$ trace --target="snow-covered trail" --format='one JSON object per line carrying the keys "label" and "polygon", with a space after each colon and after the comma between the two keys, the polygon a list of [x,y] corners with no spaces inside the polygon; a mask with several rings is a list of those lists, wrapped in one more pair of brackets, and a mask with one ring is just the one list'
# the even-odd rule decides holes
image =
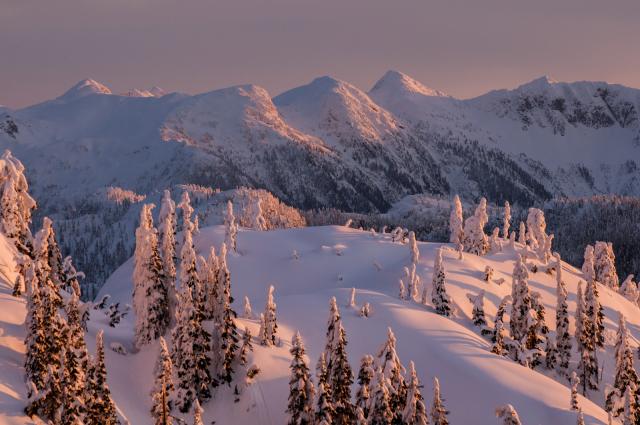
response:
{"label": "snow-covered trail", "polygon": [[[253,388],[242,393],[238,404],[224,390],[204,406],[206,420],[219,424],[284,423],[288,391],[289,341],[295,331],[300,330],[306,346],[312,371],[324,345],[329,298],[336,295],[347,334],[349,359],[356,374],[363,354],[375,354],[385,338],[387,327],[392,327],[398,341],[398,354],[405,365],[412,359],[424,386],[423,395],[430,402],[433,376],[439,377],[452,424],[495,424],[494,408],[507,403],[514,405],[525,424],[574,424],[576,413],[569,410],[570,391],[566,385],[551,373],[549,377],[489,352],[489,343],[481,337],[470,321],[472,305],[467,296],[486,290],[485,308],[489,319],[493,319],[500,299],[511,292],[511,276],[516,252],[505,243],[503,252],[480,258],[467,253],[461,262],[447,244],[419,243],[421,255],[418,271],[424,284],[431,286],[431,272],[436,250],[443,246],[447,290],[458,306],[456,316],[450,319],[434,314],[431,307],[397,299],[397,283],[410,259],[409,246],[391,242],[388,236],[333,226],[258,232],[242,230],[239,235],[239,254],[229,254],[235,310],[241,313],[243,296],[249,296],[255,314],[259,314],[265,302],[269,283],[275,286],[281,347],[265,348],[254,342],[253,362],[262,369]],[[152,378],[149,367],[140,368],[135,365],[152,363],[155,347],[150,347],[147,353],[124,357],[108,352],[109,379],[116,401],[136,424],[148,424],[148,392]],[[640,336],[638,308],[606,288],[600,288],[601,298],[607,316],[606,325],[609,332],[615,331],[618,310],[626,314],[631,332],[636,339]],[[547,324],[554,330],[555,277],[542,272],[530,275],[530,290],[539,292],[547,310]],[[109,280],[101,293],[111,293],[114,301],[130,302],[132,261],[128,260]],[[218,247],[225,235],[222,227],[203,228],[195,240],[198,253],[206,253],[212,244]],[[581,273],[565,264],[563,274],[569,293],[570,315],[575,312],[575,294]],[[594,403],[579,397],[588,424],[606,423],[606,413]],[[106,341],[131,339],[131,316],[118,329],[105,329]],[[370,303],[372,312],[369,318],[361,318],[355,309],[346,306],[352,286],[356,288],[356,304]],[[503,285],[483,282],[482,277],[486,264],[495,268],[494,279],[504,278]],[[605,383],[611,381],[611,355],[601,352],[599,357],[605,366]],[[239,327],[249,326],[255,336],[258,330],[256,321],[240,319]],[[115,389],[127,386],[125,395]],[[597,394],[592,397],[599,403],[603,396]],[[296,249],[298,260],[291,255]]]}

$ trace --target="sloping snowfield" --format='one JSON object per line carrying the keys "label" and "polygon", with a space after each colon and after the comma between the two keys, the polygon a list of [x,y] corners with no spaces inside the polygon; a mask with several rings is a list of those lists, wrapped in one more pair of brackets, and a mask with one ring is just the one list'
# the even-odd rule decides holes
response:
{"label": "sloping snowfield", "polygon": [[[289,373],[289,341],[296,330],[300,331],[307,347],[312,371],[324,345],[329,300],[333,295],[338,299],[349,342],[348,349],[352,367],[357,374],[361,356],[370,353],[374,355],[385,339],[387,327],[392,327],[398,341],[398,353],[405,366],[413,359],[424,387],[423,394],[430,403],[433,376],[439,377],[452,424],[495,424],[494,408],[510,402],[517,409],[524,424],[574,424],[577,415],[569,409],[570,392],[566,382],[550,371],[547,376],[490,353],[490,344],[480,336],[470,319],[472,307],[467,295],[486,290],[485,306],[488,319],[493,319],[500,300],[511,292],[511,276],[516,252],[505,241],[503,252],[481,257],[465,254],[461,261],[448,244],[420,243],[419,274],[430,290],[433,259],[438,248],[443,247],[447,290],[454,300],[457,310],[452,320],[435,314],[430,306],[398,299],[398,280],[411,260],[409,246],[392,242],[390,236],[334,226],[263,232],[241,231],[238,240],[239,253],[229,255],[235,310],[242,313],[242,297],[249,296],[256,316],[263,308],[269,283],[275,286],[281,347],[264,348],[256,342],[252,362],[262,369],[255,382],[242,392],[239,402],[233,403],[232,390],[218,390],[215,399],[204,405],[206,423],[227,424],[285,424]],[[148,424],[149,395],[157,346],[151,346],[139,353],[124,356],[108,351],[109,380],[117,403],[132,424]],[[634,342],[639,333],[638,308],[618,295],[601,286],[600,297],[605,310],[607,330],[614,333],[619,310],[625,314]],[[554,330],[556,277],[539,271],[530,277],[530,290],[539,292],[547,310],[547,324]],[[112,275],[101,292],[112,294],[112,301],[130,303],[132,263],[131,259]],[[107,327],[100,312],[94,312],[90,329],[92,335],[99,328],[105,329],[106,343],[119,342],[131,349],[133,317],[128,317],[115,329]],[[224,238],[222,226],[202,229],[196,240],[198,253],[207,253],[211,245],[218,247]],[[582,273],[565,263],[562,273],[569,292],[570,314],[575,312],[575,296]],[[594,403],[580,397],[587,424],[606,423],[607,414]],[[356,287],[356,302],[359,306],[366,302],[371,303],[371,317],[362,319],[356,309],[347,306],[351,287]],[[606,352],[599,352],[600,365],[604,365],[604,383],[612,381],[613,361],[609,344]],[[482,278],[486,264],[495,268],[494,281],[487,284]],[[258,330],[257,320],[239,319],[239,327],[249,326],[254,336]],[[593,394],[592,399],[602,405],[602,394]],[[501,286],[494,282],[503,278]]]}

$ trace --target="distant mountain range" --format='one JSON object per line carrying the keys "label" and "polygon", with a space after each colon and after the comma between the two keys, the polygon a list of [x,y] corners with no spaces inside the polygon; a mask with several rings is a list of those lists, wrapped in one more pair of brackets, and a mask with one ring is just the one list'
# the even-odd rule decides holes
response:
{"label": "distant mountain range", "polygon": [[11,149],[24,163],[42,214],[52,215],[71,229],[80,224],[114,228],[124,213],[102,212],[108,186],[129,190],[155,200],[162,189],[178,184],[196,184],[224,189],[243,186],[267,189],[285,202],[302,209],[329,207],[358,212],[383,212],[408,194],[426,193],[445,197],[455,193],[471,201],[483,196],[499,204],[506,200],[526,205],[556,197],[610,193],[640,196],[640,90],[602,82],[559,83],[543,77],[512,90],[498,90],[470,100],[458,100],[396,71],[388,71],[367,94],[351,84],[325,76],[275,97],[256,85],[237,86],[192,96],[179,93],[165,94],[161,88],[129,90],[125,95],[114,95],[110,89],[94,80],[82,80],[60,97],[19,110],[0,108],[0,147]]}

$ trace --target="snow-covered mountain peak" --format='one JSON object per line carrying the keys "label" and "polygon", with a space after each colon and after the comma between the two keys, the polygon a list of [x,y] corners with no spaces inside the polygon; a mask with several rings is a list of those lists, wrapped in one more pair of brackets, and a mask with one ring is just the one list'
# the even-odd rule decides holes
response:
{"label": "snow-covered mountain peak", "polygon": [[106,86],[92,79],[88,78],[82,80],[76,84],[64,93],[59,99],[68,100],[72,100],[89,95],[96,94],[112,94],[112,91]]}
{"label": "snow-covered mountain peak", "polygon": [[560,83],[554,79],[547,75],[544,75],[531,81],[523,84],[519,86],[516,90],[521,91],[525,90],[530,91],[537,91],[544,90],[555,84]]}
{"label": "snow-covered mountain peak", "polygon": [[327,76],[314,79],[311,83],[288,91],[274,98],[274,102],[287,121],[299,129],[310,134],[344,141],[356,138],[369,141],[380,141],[392,133],[396,132],[399,128],[394,117],[387,111],[375,103],[365,92],[346,82]]}
{"label": "snow-covered mountain peak", "polygon": [[144,89],[134,88],[130,89],[122,94],[123,96],[132,97],[161,97],[167,94],[165,90],[157,86],[153,86],[152,88],[148,89]]}
{"label": "snow-covered mountain peak", "polygon": [[445,92],[430,88],[409,76],[401,72],[393,70],[388,70],[375,84],[369,94],[384,95],[396,95],[404,93],[415,93],[425,96],[442,97],[447,96]]}
{"label": "snow-covered mountain peak", "polygon": [[157,97],[161,97],[167,94],[167,92],[162,88],[158,86],[153,86],[148,90],[153,96]]}

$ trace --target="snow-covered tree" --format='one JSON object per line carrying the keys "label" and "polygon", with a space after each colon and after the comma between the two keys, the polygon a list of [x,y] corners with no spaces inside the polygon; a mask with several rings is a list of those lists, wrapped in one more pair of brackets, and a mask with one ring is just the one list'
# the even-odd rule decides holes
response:
{"label": "snow-covered tree", "polygon": [[474,325],[481,328],[481,330],[485,330],[487,326],[487,323],[484,310],[484,299],[485,291],[481,290],[476,296],[471,296],[473,304],[472,315],[472,321]]}
{"label": "snow-covered tree", "polygon": [[86,414],[84,420],[84,425],[115,425],[120,423],[116,411],[115,405],[111,397],[111,393],[106,381],[107,375],[104,351],[103,332],[99,331],[96,338],[96,354],[90,367],[88,372],[86,396]]}
{"label": "snow-covered tree", "polygon": [[594,249],[592,245],[587,245],[585,248],[584,257],[584,261],[582,266],[582,270],[584,277],[585,281],[596,280],[595,265]]}
{"label": "snow-covered tree", "polygon": [[351,288],[349,297],[347,305],[348,307],[355,308],[356,306],[356,290],[354,286],[353,288]]}
{"label": "snow-covered tree", "polygon": [[202,327],[202,314],[198,312],[194,306],[194,302],[190,286],[185,286],[180,294],[177,315],[177,322],[172,334],[172,359],[177,379],[177,393],[175,397],[175,403],[181,412],[185,413],[190,410],[196,398],[203,402],[211,397],[210,387],[212,381],[210,370],[211,361],[210,356],[211,335]]}
{"label": "snow-covered tree", "polygon": [[463,222],[463,211],[461,202],[459,196],[455,195],[452,203],[452,207],[450,215],[449,227],[450,231],[450,242],[454,244],[457,247],[463,245],[464,241]]}
{"label": "snow-covered tree", "polygon": [[65,332],[66,340],[67,344],[63,355],[61,356],[63,365],[61,367],[63,375],[61,384],[64,389],[63,399],[62,403],[63,409],[63,417],[65,422],[71,424],[77,423],[84,412],[85,408],[84,403],[86,380],[86,372],[89,367],[89,356],[84,337],[84,330],[82,326],[79,305],[79,298],[74,292],[70,297],[65,308],[67,317]]}
{"label": "snow-covered tree", "polygon": [[[576,423],[576,425],[585,425],[584,416],[582,410],[580,409],[577,414]],[[611,424],[611,422],[608,423]]]}
{"label": "snow-covered tree", "polygon": [[391,328],[387,329],[387,339],[378,352],[378,364],[382,369],[386,380],[391,386],[389,390],[390,396],[390,406],[394,413],[394,417],[396,421],[400,421],[403,409],[406,404],[407,392],[407,386],[403,375],[405,370],[396,352],[396,338]]}
{"label": "snow-covered tree", "polygon": [[169,295],[158,244],[157,232],[153,225],[151,210],[154,204],[145,204],[142,209],[140,219],[140,225],[136,231],[136,247],[135,254],[133,302],[136,317],[135,328],[135,344],[138,349],[163,335],[168,327],[171,320],[170,315],[170,304]]}
{"label": "snow-covered tree", "polygon": [[237,250],[237,235],[238,229],[235,217],[233,211],[233,205],[230,199],[227,203],[226,213],[224,218],[225,232],[225,245],[234,252],[238,251]]}
{"label": "snow-covered tree", "polygon": [[556,330],[557,368],[558,372],[567,377],[572,348],[572,340],[569,331],[569,318],[567,298],[567,291],[565,283],[562,278],[562,263],[559,254],[556,254],[556,318],[555,316]]}
{"label": "snow-covered tree", "polygon": [[364,417],[368,416],[370,406],[371,390],[371,383],[375,373],[374,366],[374,360],[372,356],[368,354],[362,357],[357,379],[358,385],[358,389],[356,395],[356,407],[362,410]]}
{"label": "snow-covered tree", "polygon": [[489,239],[489,251],[495,253],[500,252],[502,251],[502,247],[501,243],[499,239],[499,235],[500,229],[497,227],[495,227]]}
{"label": "snow-covered tree", "polygon": [[346,334],[341,322],[338,321],[335,344],[332,354],[329,372],[331,385],[331,395],[332,405],[334,409],[334,423],[346,425],[352,424],[355,419],[355,408],[351,401],[351,386],[353,383],[353,374],[350,366],[348,360],[346,348],[347,343]]}
{"label": "snow-covered tree", "polygon": [[554,339],[551,335],[546,335],[546,342],[544,350],[545,354],[545,367],[550,370],[556,369],[557,363],[557,348]]}
{"label": "snow-covered tree", "polygon": [[62,403],[63,392],[62,383],[62,370],[60,366],[49,365],[44,376],[44,384],[42,389],[38,390],[32,386],[29,391],[30,395],[29,402],[25,408],[25,413],[32,418],[35,414],[43,419],[50,421],[49,423],[61,422],[60,411]]}
{"label": "snow-covered tree", "polygon": [[417,264],[419,262],[420,254],[415,234],[415,232],[411,231],[409,233],[409,243],[411,254],[411,260],[413,264]]}
{"label": "snow-covered tree", "polygon": [[513,278],[512,289],[512,307],[510,317],[510,334],[512,339],[516,341],[522,341],[528,333],[529,327],[528,319],[531,308],[531,299],[529,291],[528,282],[529,275],[528,270],[522,258],[519,254],[515,263],[512,278]]}
{"label": "snow-covered tree", "polygon": [[585,313],[590,319],[594,326],[594,331],[595,345],[598,347],[604,347],[604,317],[603,308],[600,303],[599,298],[599,292],[597,287],[597,283],[594,279],[587,282],[585,293],[585,302],[586,308]]}
{"label": "snow-covered tree", "polygon": [[432,303],[437,313],[446,316],[450,316],[452,312],[451,300],[446,291],[445,282],[445,273],[442,256],[442,249],[438,249],[434,263],[432,286]]}
{"label": "snow-covered tree", "polygon": [[[540,364],[543,351],[542,343],[546,342],[549,343],[548,336],[549,329],[546,323],[546,312],[543,304],[540,299],[540,294],[534,291],[531,295],[531,313],[529,316],[529,320],[526,347],[531,354],[532,358],[530,365],[533,368]],[[555,345],[553,349],[555,352]]]}
{"label": "snow-covered tree", "polygon": [[239,359],[239,363],[244,366],[248,365],[248,361],[247,357],[249,352],[253,350],[252,340],[252,336],[249,328],[245,327],[242,338],[242,344],[240,348]]}
{"label": "snow-covered tree", "polygon": [[632,425],[637,424],[638,420],[638,412],[637,395],[635,385],[631,385],[625,390],[624,397],[624,404],[622,418],[622,425]]}
{"label": "snow-covered tree", "polygon": [[492,340],[493,340],[491,352],[498,355],[503,355],[505,350],[504,335],[504,327],[502,317],[498,317],[495,322],[493,336]]}
{"label": "snow-covered tree", "polygon": [[502,234],[504,239],[508,239],[510,236],[509,232],[510,228],[510,224],[512,216],[511,215],[511,209],[510,205],[508,201],[505,201],[503,213],[503,221]]}
{"label": "snow-covered tree", "polygon": [[335,413],[330,398],[330,393],[327,392],[326,387],[326,383],[320,381],[317,386],[317,393],[318,391],[317,399],[315,415],[315,425],[330,425],[334,424],[333,419]]}
{"label": "snow-covered tree", "polygon": [[30,227],[32,211],[36,208],[36,203],[32,197],[28,194],[29,187],[24,173],[25,168],[21,162],[13,156],[9,150],[6,150],[0,158],[0,229],[8,238],[12,239],[21,253],[25,253],[29,252],[32,246]]}
{"label": "snow-covered tree", "polygon": [[177,307],[177,294],[175,285],[176,279],[176,263],[177,259],[176,250],[176,229],[177,223],[175,202],[171,199],[171,194],[169,190],[165,190],[162,199],[158,220],[159,248],[160,256],[162,260],[163,272],[170,303],[170,317],[172,321],[175,316],[175,312]]}
{"label": "snow-covered tree", "polygon": [[584,300],[581,295],[581,288],[579,285],[579,293],[578,306],[576,314],[576,338],[578,342],[579,353],[580,357],[577,369],[578,375],[582,383],[583,395],[587,395],[587,389],[598,390],[598,361],[596,355],[596,340],[595,325],[591,318],[586,312],[587,308]]}
{"label": "snow-covered tree", "polygon": [[402,416],[402,423],[409,425],[428,425],[428,417],[423,397],[420,390],[421,386],[415,370],[415,366],[413,360],[409,364],[409,382],[407,388],[407,397]]}
{"label": "snow-covered tree", "polygon": [[487,235],[484,232],[484,228],[488,221],[487,208],[487,202],[485,198],[481,198],[474,214],[466,219],[464,225],[464,245],[467,252],[478,255],[484,255],[488,252],[489,246]]}
{"label": "snow-covered tree", "polygon": [[277,320],[276,315],[276,306],[273,295],[274,291],[274,286],[270,285],[267,296],[267,299],[263,315],[264,319],[264,323],[261,332],[261,345],[270,346],[276,345]]}
{"label": "snow-covered tree", "polygon": [[579,410],[578,393],[578,387],[580,380],[575,371],[572,371],[569,381],[571,387],[571,391],[570,406],[572,410]]}
{"label": "snow-covered tree", "polygon": [[191,227],[185,223],[185,227],[183,231],[183,242],[180,254],[180,263],[179,276],[180,290],[183,291],[185,287],[189,287],[195,299],[200,302],[202,299],[199,278],[197,271],[197,258],[193,241]]}
{"label": "snow-covered tree", "polygon": [[398,287],[399,293],[398,291],[398,295],[401,300],[405,300],[409,299],[405,285],[403,280],[401,279],[399,279]]}
{"label": "snow-covered tree", "polygon": [[520,425],[522,424],[520,420],[519,416],[515,409],[511,404],[508,404],[503,406],[496,409],[496,417],[501,420],[498,422],[502,425]]}
{"label": "snow-covered tree", "polygon": [[606,409],[617,416],[622,412],[622,403],[625,392],[629,387],[633,388],[637,388],[639,382],[637,374],[634,367],[634,357],[629,342],[628,332],[624,316],[620,313],[615,346],[615,376],[612,390],[606,394]]}
{"label": "snow-covered tree", "polygon": [[526,245],[527,241],[526,232],[526,228],[525,223],[521,221],[519,225],[518,236],[518,243],[523,244],[521,245]]}
{"label": "snow-covered tree", "polygon": [[381,367],[377,369],[372,385],[370,408],[368,416],[368,421],[370,425],[392,425],[394,418],[394,412],[391,407],[390,392],[389,394],[390,382],[389,384]]}
{"label": "snow-covered tree", "polygon": [[623,295],[627,299],[632,302],[637,304],[639,299],[640,295],[638,291],[638,284],[634,280],[634,275],[630,273],[620,286],[619,293]]}
{"label": "snow-covered tree", "polygon": [[[218,375],[219,380],[230,385],[232,381],[234,373],[233,365],[238,349],[238,334],[237,327],[235,323],[236,313],[231,306],[233,299],[231,292],[230,275],[227,270],[226,274],[227,278],[226,283],[221,287],[222,291],[221,296],[222,296],[221,303],[222,316],[218,328],[219,341],[220,346],[217,352],[220,357],[215,363],[221,366]],[[271,319],[274,323],[272,326],[275,327],[275,304],[273,305],[273,318]],[[226,260],[223,260],[223,266],[226,270]],[[222,249],[221,252],[226,254],[226,249]],[[275,328],[273,332],[275,335]]]}
{"label": "snow-covered tree", "polygon": [[252,219],[251,217],[252,229],[255,230],[262,231],[267,230],[267,224],[265,219],[263,215],[262,204],[261,206],[261,201],[258,197],[253,204],[252,209]]}
{"label": "snow-covered tree", "polygon": [[449,425],[448,416],[448,412],[445,407],[442,398],[441,398],[439,381],[437,377],[434,377],[434,393],[432,405],[431,410],[431,419],[432,425]]}
{"label": "snow-covered tree", "polygon": [[612,243],[597,241],[594,248],[594,258],[595,280],[615,290],[617,290],[619,286],[619,279],[615,264],[615,256]]}
{"label": "snow-covered tree", "polygon": [[[415,300],[418,296],[420,284],[420,277],[417,272],[417,267],[416,263],[412,263],[411,268],[406,267],[404,268],[405,274],[405,280],[407,287],[407,299],[411,300]],[[422,304],[426,304],[426,297],[424,303]],[[426,296],[425,292],[422,296]],[[424,287],[422,291],[424,292]]]}
{"label": "snow-covered tree", "polygon": [[[32,385],[36,392],[43,389],[45,384],[45,380],[48,374],[48,368],[50,363],[47,342],[48,337],[44,321],[44,310],[40,296],[40,289],[35,281],[27,280],[27,314],[25,322],[26,328],[25,346],[26,348],[24,369],[25,367],[25,379],[29,389]],[[30,391],[29,398],[36,397],[36,394]]]}
{"label": "snow-covered tree", "polygon": [[292,357],[291,366],[290,364],[291,374],[289,384],[289,392],[287,412],[289,416],[288,425],[313,425],[314,413],[313,403],[315,390],[311,379],[304,346],[299,332],[297,332],[292,339],[292,346],[290,350]]}
{"label": "snow-covered tree", "polygon": [[243,312],[243,317],[247,319],[253,319],[253,315],[252,308],[249,298],[246,296],[244,297]]}
{"label": "snow-covered tree", "polygon": [[173,376],[173,366],[169,351],[163,337],[160,337],[159,343],[160,349],[159,355],[154,368],[154,385],[151,393],[152,403],[151,414],[154,419],[156,425],[162,425],[168,421],[172,408],[172,404],[168,394],[174,391]]}

